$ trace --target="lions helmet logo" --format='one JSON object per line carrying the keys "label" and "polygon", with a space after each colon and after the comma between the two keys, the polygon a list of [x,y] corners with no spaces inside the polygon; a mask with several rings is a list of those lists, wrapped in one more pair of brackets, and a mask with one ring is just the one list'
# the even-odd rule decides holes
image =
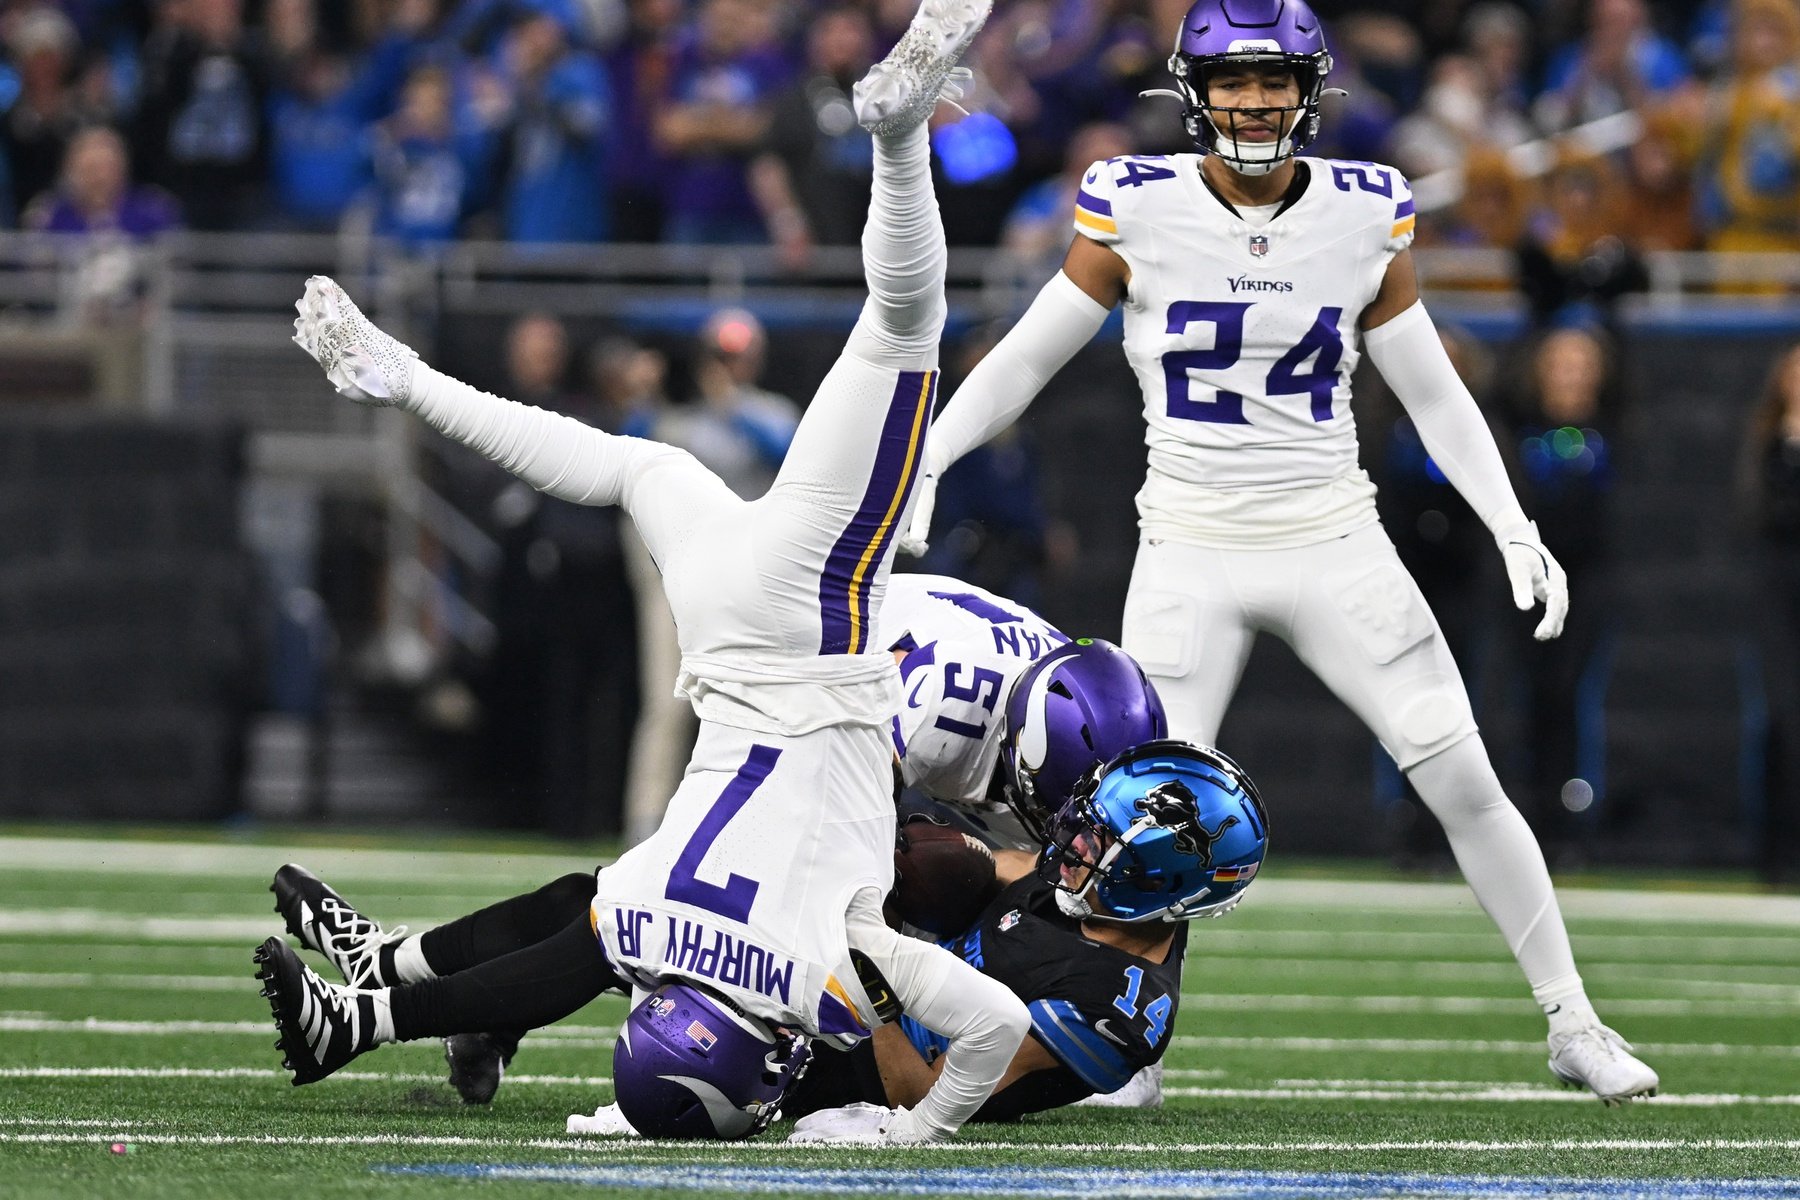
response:
{"label": "lions helmet logo", "polygon": [[1213,847],[1229,829],[1239,823],[1237,815],[1228,816],[1213,830],[1206,829],[1199,819],[1197,801],[1191,790],[1178,780],[1170,780],[1156,786],[1134,804],[1137,810],[1145,814],[1153,825],[1172,831],[1178,851],[1197,857],[1202,868],[1211,868]]}

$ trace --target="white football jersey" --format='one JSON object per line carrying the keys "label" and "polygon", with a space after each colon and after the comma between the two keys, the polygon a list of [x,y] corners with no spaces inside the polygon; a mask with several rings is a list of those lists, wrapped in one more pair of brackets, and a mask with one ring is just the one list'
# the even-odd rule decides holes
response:
{"label": "white football jersey", "polygon": [[[1125,303],[1125,350],[1144,395],[1149,470],[1139,506],[1147,526],[1196,502],[1191,493],[1323,488],[1352,479],[1349,494],[1373,514],[1372,491],[1359,469],[1349,379],[1359,358],[1357,320],[1378,291],[1390,261],[1412,241],[1414,208],[1409,186],[1399,170],[1370,163],[1300,158],[1309,183],[1296,202],[1265,223],[1235,215],[1203,182],[1198,154],[1120,157],[1091,165],[1079,190],[1074,220],[1077,232],[1112,248],[1126,260],[1131,276]],[[1232,500],[1214,495],[1198,502],[1230,509]]]}
{"label": "white football jersey", "polygon": [[1005,702],[1016,680],[1034,660],[1070,639],[1028,608],[955,578],[921,574],[891,575],[887,595],[877,618],[876,645],[907,650],[900,667],[905,701],[891,724],[892,740],[905,782],[942,801],[969,804],[984,802],[1000,751]]}
{"label": "white football jersey", "polygon": [[766,1021],[802,1029],[844,1048],[869,1035],[879,1022],[852,964],[846,918],[852,898],[865,887],[883,896],[892,888],[895,824],[890,757],[882,730],[866,726],[835,727],[800,736],[766,735],[703,721],[691,761],[656,833],[599,871],[590,920],[609,960],[646,991],[669,979],[700,982]]}

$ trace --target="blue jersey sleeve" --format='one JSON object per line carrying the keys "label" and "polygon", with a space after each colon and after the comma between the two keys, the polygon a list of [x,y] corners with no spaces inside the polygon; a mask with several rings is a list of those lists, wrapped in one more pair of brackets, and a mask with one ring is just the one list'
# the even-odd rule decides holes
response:
{"label": "blue jersey sleeve", "polygon": [[1103,1036],[1073,1004],[1062,1000],[1040,999],[1028,1005],[1034,1035],[1058,1061],[1097,1093],[1110,1093],[1124,1086],[1139,1069],[1121,1046]]}

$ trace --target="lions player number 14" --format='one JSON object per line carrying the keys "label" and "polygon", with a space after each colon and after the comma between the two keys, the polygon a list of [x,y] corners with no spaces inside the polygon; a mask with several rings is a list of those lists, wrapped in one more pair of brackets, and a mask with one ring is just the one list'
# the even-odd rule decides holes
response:
{"label": "lions player number 14", "polygon": [[[1166,1034],[1170,1013],[1173,1006],[1171,998],[1166,994],[1153,998],[1142,1008],[1147,1022],[1146,1039],[1153,1050]],[[1125,968],[1125,991],[1113,1000],[1113,1007],[1128,1019],[1135,1019],[1139,1011],[1139,1000],[1144,974],[1142,967],[1133,966]]]}

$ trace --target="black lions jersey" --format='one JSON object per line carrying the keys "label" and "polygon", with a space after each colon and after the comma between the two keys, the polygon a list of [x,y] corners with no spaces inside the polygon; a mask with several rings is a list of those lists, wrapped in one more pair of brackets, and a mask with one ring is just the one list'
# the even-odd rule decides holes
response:
{"label": "black lions jersey", "polygon": [[[1159,964],[1083,936],[1080,920],[1066,916],[1057,906],[1054,886],[1030,874],[1003,889],[967,933],[942,943],[981,971],[1003,983],[1028,1005],[1033,1035],[1060,1064],[1018,1080],[984,1106],[977,1119],[1002,1120],[1071,1103],[1092,1094],[1117,1091],[1141,1069],[1162,1059],[1179,1005],[1181,964],[1188,926],[1180,924],[1165,960]],[[948,1046],[945,1040],[904,1017],[901,1023],[914,1045],[929,1060]]]}
{"label": "black lions jersey", "polygon": [[[1178,925],[1166,960],[1158,964],[1083,936],[1080,921],[1064,915],[1057,906],[1053,886],[1030,874],[1006,887],[966,933],[940,943],[986,974],[1002,982],[1028,1005],[1033,1033],[1060,1065],[1021,1078],[988,1100],[974,1120],[1005,1121],[1119,1089],[1141,1069],[1162,1059],[1179,1005],[1181,965],[1188,925]],[[782,1108],[789,1118],[858,1100],[887,1104],[869,1042],[852,1052],[816,1051],[813,1064]],[[946,1051],[949,1041],[902,1015],[899,1026],[927,1062]]]}

